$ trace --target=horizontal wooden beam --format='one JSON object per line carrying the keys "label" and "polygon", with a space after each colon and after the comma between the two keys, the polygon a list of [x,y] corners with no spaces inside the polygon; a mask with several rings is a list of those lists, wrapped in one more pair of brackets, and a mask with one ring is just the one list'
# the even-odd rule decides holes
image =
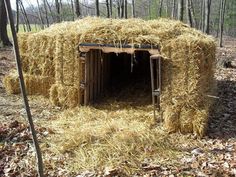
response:
{"label": "horizontal wooden beam", "polygon": [[109,44],[103,44],[85,43],[81,43],[79,46],[79,50],[82,52],[87,52],[93,49],[96,49],[101,50],[105,53],[125,53],[132,54],[136,51],[147,51],[152,55],[161,53],[160,52],[160,47],[158,46],[154,46],[145,44],[137,45],[132,45],[126,44],[117,46]]}

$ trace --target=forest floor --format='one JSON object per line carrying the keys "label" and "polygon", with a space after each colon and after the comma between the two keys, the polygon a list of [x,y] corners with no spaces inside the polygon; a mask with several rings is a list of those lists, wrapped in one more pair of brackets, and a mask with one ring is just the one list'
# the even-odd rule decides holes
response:
{"label": "forest floor", "polygon": [[[180,143],[179,147],[184,151],[183,155],[178,157],[178,164],[174,161],[164,165],[151,163],[144,166],[140,165],[141,171],[137,176],[217,176],[236,176],[236,85],[236,38],[225,37],[225,43],[223,48],[217,48],[217,63],[222,63],[223,60],[228,60],[232,62],[232,66],[225,67],[221,64],[217,65],[215,76],[218,86],[218,90],[213,99],[217,99],[210,116],[209,129],[207,135],[201,139],[191,135],[183,135],[195,143],[187,147]],[[8,95],[3,88],[2,79],[12,68],[15,68],[15,63],[11,47],[4,49],[0,49],[0,176],[36,176],[36,171],[32,163],[34,163],[34,152],[30,135],[25,117],[25,112],[20,95]],[[45,138],[54,134],[54,130],[46,126],[51,120],[55,120],[61,111],[60,108],[51,106],[47,98],[35,96],[30,96],[29,101],[32,113],[38,134],[41,143]],[[81,177],[92,176],[98,176],[97,172],[90,171],[86,171],[82,173],[71,172],[64,168],[64,163],[69,164],[63,158],[54,160],[57,157],[47,156],[45,162],[47,176],[77,176]],[[112,169],[107,169],[99,174],[106,176],[119,176],[118,170],[116,168]],[[172,138],[174,138],[181,135],[173,133]]]}

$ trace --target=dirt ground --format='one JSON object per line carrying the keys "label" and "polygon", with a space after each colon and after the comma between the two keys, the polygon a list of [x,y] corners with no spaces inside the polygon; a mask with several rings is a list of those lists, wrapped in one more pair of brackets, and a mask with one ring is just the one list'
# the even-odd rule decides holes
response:
{"label": "dirt ground", "polygon": [[[187,176],[236,176],[236,39],[229,37],[225,37],[225,43],[223,48],[217,48],[217,64],[215,77],[218,87],[216,95],[209,96],[216,101],[212,108],[207,136],[202,139],[197,139],[193,135],[191,138],[201,142],[202,147],[191,147],[188,155],[181,158],[178,166],[174,164],[168,167],[152,166],[144,170],[145,176],[183,176],[184,173]],[[22,163],[22,159],[31,152],[31,157],[33,150],[29,132],[26,124],[25,113],[22,100],[20,95],[8,95],[3,88],[2,79],[11,69],[15,68],[15,63],[13,53],[11,48],[0,49],[0,176],[34,176],[36,173],[30,161]],[[29,100],[33,118],[36,124],[36,128],[41,138],[50,134],[51,130],[41,127],[42,123],[55,118],[57,114],[61,111],[60,108],[51,106],[47,98],[31,96]],[[47,172],[47,176],[71,176],[61,167],[51,172]],[[225,68],[221,62],[225,60],[231,62],[233,66],[227,65]],[[85,173],[80,176],[96,176],[96,174]],[[49,166],[46,171],[50,171]]]}

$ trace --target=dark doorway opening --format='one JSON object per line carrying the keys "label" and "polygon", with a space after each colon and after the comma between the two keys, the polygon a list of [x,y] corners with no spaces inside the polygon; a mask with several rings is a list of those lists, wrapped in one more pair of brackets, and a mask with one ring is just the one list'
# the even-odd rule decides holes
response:
{"label": "dark doorway opening", "polygon": [[123,53],[115,54],[117,53],[104,53],[104,58],[108,58],[109,62],[109,76],[105,94],[104,99],[100,99],[103,100],[108,97],[112,97],[117,101],[121,101],[128,102],[134,105],[140,105],[151,104],[152,97],[151,92],[150,66],[150,56],[149,52],[145,51],[137,51],[133,54]]}

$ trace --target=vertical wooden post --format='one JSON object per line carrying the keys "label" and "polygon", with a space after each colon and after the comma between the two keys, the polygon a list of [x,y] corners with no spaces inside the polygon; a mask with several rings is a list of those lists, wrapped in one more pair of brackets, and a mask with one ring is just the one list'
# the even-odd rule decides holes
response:
{"label": "vertical wooden post", "polygon": [[79,101],[80,106],[82,104],[84,104],[85,96],[84,91],[85,93],[86,83],[86,79],[85,75],[86,75],[85,71],[86,69],[85,67],[86,53],[80,53],[79,61],[80,63],[79,62],[80,66],[80,72],[79,70],[80,78],[80,94],[79,92],[80,96],[79,95],[80,99]]}
{"label": "vertical wooden post", "polygon": [[89,95],[90,87],[89,89],[90,83],[89,84],[90,79],[90,71],[89,69],[90,65],[90,61],[89,59],[91,54],[89,53],[91,52],[88,52],[85,58],[85,84],[84,99],[84,105],[88,105],[89,101]]}
{"label": "vertical wooden post", "polygon": [[111,73],[110,75],[111,68],[110,67],[111,63],[111,59],[110,55],[108,55],[107,60],[107,71],[106,75],[107,77],[107,86],[108,86],[110,78],[110,77]]}
{"label": "vertical wooden post", "polygon": [[103,95],[104,89],[104,59],[105,55],[106,54],[102,53],[101,62],[101,72],[100,70],[101,74],[100,72],[101,81],[100,83],[101,85],[101,92]]}
{"label": "vertical wooden post", "polygon": [[97,89],[97,85],[98,81],[97,77],[98,65],[98,50],[95,50],[94,53],[94,61],[93,59],[94,63],[94,89],[93,87],[94,95],[94,99],[98,98],[97,97],[97,92],[98,94]]}
{"label": "vertical wooden post", "polygon": [[90,87],[89,92],[89,101],[90,103],[93,99],[94,91],[93,93],[94,81],[94,60],[95,52],[92,50],[90,50],[90,57],[88,58],[89,60],[89,74],[90,72],[89,76],[90,80],[89,78],[89,89]]}
{"label": "vertical wooden post", "polygon": [[98,87],[98,97],[100,97],[101,93],[101,51],[99,51],[98,54],[98,72],[97,76],[98,80],[98,85],[97,83]]}
{"label": "vertical wooden post", "polygon": [[[152,95],[152,99],[154,110],[154,119],[156,116],[156,110],[157,108],[160,112],[160,103],[161,85],[161,56],[159,55],[154,55],[150,56],[150,65],[151,79]],[[153,69],[155,68],[156,70]]]}
{"label": "vertical wooden post", "polygon": [[107,71],[107,55],[104,56],[103,65],[103,90],[106,91],[107,85],[107,75],[106,77]]}

